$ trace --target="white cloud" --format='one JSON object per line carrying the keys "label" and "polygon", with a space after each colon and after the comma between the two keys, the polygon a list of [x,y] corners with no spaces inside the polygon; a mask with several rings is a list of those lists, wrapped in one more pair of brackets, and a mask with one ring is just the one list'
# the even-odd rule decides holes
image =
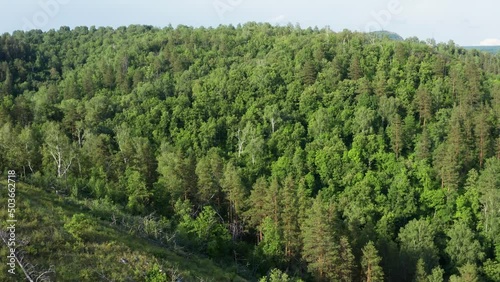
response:
{"label": "white cloud", "polygon": [[480,45],[483,46],[500,46],[500,39],[496,39],[490,38],[491,39],[486,39],[480,42]]}

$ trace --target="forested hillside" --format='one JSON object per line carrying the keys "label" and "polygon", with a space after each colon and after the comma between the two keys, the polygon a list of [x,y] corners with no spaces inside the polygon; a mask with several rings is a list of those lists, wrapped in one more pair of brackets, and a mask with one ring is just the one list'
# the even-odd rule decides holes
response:
{"label": "forested hillside", "polygon": [[[54,195],[77,201],[101,200],[105,207],[118,206],[131,216],[148,218],[152,224],[145,234],[162,244],[157,248],[182,248],[184,252],[206,257],[222,267],[229,265],[248,280],[287,281],[500,281],[500,57],[448,44],[422,43],[416,37],[397,42],[374,35],[345,31],[337,33],[328,30],[252,23],[214,28],[129,26],[116,29],[87,27],[6,34],[0,37],[0,171],[16,170],[21,180]],[[91,224],[78,216],[69,217],[60,232],[81,243],[89,240],[78,224]],[[30,257],[43,256],[43,246],[30,244]],[[154,282],[167,278],[159,275]]]}

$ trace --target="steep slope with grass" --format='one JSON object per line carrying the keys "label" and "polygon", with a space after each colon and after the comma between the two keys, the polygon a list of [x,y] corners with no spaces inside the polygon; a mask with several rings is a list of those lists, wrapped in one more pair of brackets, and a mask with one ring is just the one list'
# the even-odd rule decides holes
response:
{"label": "steep slope with grass", "polygon": [[[79,202],[60,195],[27,185],[18,184],[16,198],[18,206],[16,216],[18,221],[16,227],[17,254],[27,272],[34,280],[41,275],[49,281],[175,281],[180,278],[184,281],[246,281],[236,274],[236,269],[226,266],[216,266],[212,261],[192,255],[178,247],[167,245],[153,238],[152,232],[155,222],[151,217],[141,218],[124,215],[117,207],[112,206],[105,201],[87,201]],[[26,278],[18,264],[16,267],[16,275],[7,274],[8,266],[4,262],[0,266],[0,281],[22,281]],[[7,219],[6,184],[0,184],[1,200],[0,218]],[[0,257],[5,258],[8,254],[5,245],[1,248]]]}

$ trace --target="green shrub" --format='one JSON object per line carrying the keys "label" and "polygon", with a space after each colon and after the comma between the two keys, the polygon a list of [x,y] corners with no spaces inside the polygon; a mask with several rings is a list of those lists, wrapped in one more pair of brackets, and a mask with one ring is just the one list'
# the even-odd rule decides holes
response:
{"label": "green shrub", "polygon": [[79,241],[87,241],[91,240],[94,236],[93,236],[96,232],[97,225],[93,219],[86,215],[81,213],[73,215],[70,221],[65,224],[64,225],[65,230],[72,235]]}

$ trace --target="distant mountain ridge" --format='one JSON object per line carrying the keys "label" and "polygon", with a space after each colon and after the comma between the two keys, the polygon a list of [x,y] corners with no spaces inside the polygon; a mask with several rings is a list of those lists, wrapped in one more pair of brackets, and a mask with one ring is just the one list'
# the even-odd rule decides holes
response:
{"label": "distant mountain ridge", "polygon": [[383,38],[385,37],[391,39],[391,40],[402,41],[405,39],[398,34],[394,32],[387,31],[381,30],[383,31],[378,31],[370,32],[370,34],[372,34],[378,37]]}
{"label": "distant mountain ridge", "polygon": [[[400,41],[404,41],[405,39],[397,33],[389,31],[382,30],[380,31],[375,31],[368,33],[380,38],[387,38],[391,40]],[[469,50],[475,50],[492,54],[500,54],[500,46],[462,46],[464,49]]]}
{"label": "distant mountain ridge", "polygon": [[500,46],[464,46],[462,47],[468,50],[476,50],[484,52],[493,53],[491,54],[496,54],[500,53]]}

